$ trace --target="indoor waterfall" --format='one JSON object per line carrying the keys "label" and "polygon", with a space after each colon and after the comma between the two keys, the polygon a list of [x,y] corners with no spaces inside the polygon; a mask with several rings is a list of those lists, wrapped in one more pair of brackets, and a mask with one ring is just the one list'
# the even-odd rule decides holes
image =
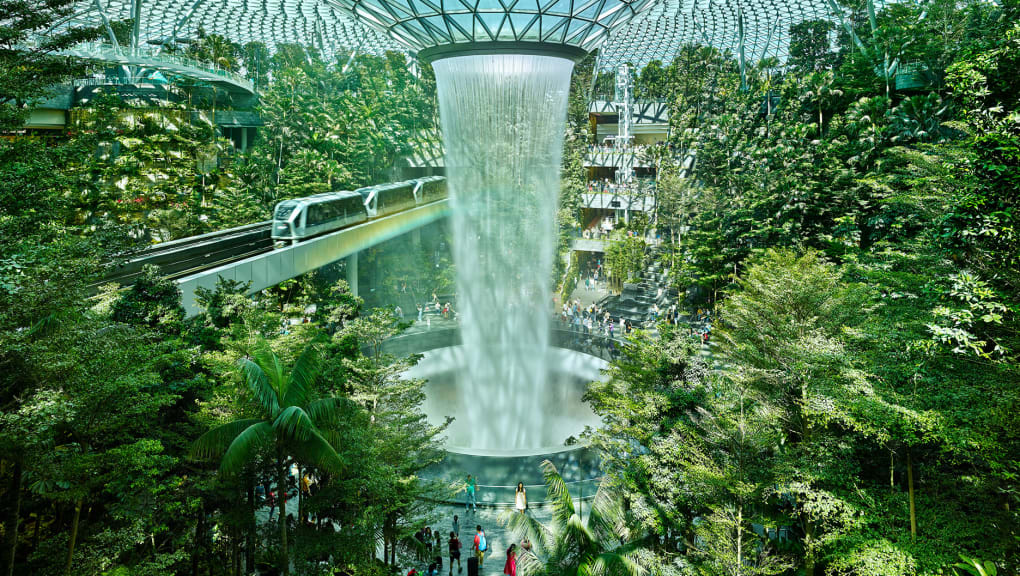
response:
{"label": "indoor waterfall", "polygon": [[[457,302],[466,359],[461,389],[469,394],[468,409],[456,415],[470,427],[475,446],[501,445],[510,450],[536,448],[544,417],[556,412],[556,406],[542,406],[542,391],[549,377],[549,322],[552,295],[550,274],[555,250],[560,169],[569,85],[573,62],[563,58],[533,55],[494,54],[447,57],[434,62],[453,218],[454,252],[457,274]],[[470,406],[488,404],[488,410],[472,410]]]}

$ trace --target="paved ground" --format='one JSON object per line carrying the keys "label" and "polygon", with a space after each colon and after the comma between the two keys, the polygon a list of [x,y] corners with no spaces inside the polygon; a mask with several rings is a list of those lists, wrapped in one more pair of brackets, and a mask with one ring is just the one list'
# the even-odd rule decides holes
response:
{"label": "paved ground", "polygon": [[[505,508],[495,508],[491,507],[479,508],[475,511],[466,513],[463,505],[441,505],[436,509],[441,519],[435,526],[447,534],[452,530],[452,519],[455,514],[459,516],[460,531],[459,536],[463,544],[462,564],[463,570],[462,575],[467,573],[466,560],[470,555],[476,525],[481,525],[486,534],[490,549],[484,560],[479,574],[486,576],[501,576],[506,556],[506,549],[512,543],[520,544],[509,532],[500,525],[498,518]],[[548,508],[530,508],[527,513],[546,524],[552,516]],[[450,574],[450,567],[446,563],[448,559],[448,552],[446,548],[446,537],[443,541],[444,566],[441,574]],[[581,507],[582,517],[587,517],[587,502],[582,502]],[[458,570],[454,564],[453,573],[458,575]],[[403,569],[402,574],[406,574],[410,567]]]}
{"label": "paved ground", "polygon": [[596,282],[597,286],[591,289],[586,289],[583,278],[578,281],[577,285],[570,296],[570,300],[579,300],[582,307],[586,307],[593,303],[597,302],[610,294],[606,287],[606,282],[602,281]]}

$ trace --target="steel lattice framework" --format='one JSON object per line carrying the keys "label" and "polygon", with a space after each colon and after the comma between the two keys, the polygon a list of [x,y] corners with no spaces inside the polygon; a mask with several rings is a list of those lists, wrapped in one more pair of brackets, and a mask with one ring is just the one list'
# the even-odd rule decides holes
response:
{"label": "steel lattice framework", "polygon": [[689,44],[708,45],[738,54],[743,52],[748,62],[775,55],[783,60],[787,54],[789,27],[806,19],[834,19],[833,5],[825,0],[660,0],[632,20],[622,33],[614,35],[611,41],[601,50],[601,62],[607,68],[627,61],[639,66],[656,59],[668,64],[675,57],[682,46]]}
{"label": "steel lattice framework", "polygon": [[606,70],[626,62],[640,66],[656,58],[668,64],[685,44],[701,44],[729,50],[752,61],[768,56],[786,56],[789,26],[806,19],[843,17],[833,0],[82,0],[78,14],[63,25],[78,21],[92,24],[130,19],[137,9],[140,15],[139,42],[152,46],[196,38],[200,29],[208,34],[219,34],[241,44],[254,41],[264,42],[271,50],[282,42],[315,46],[327,59],[351,49],[376,55],[390,49],[412,53],[437,46],[492,42],[537,42],[566,45],[588,51],[599,49],[599,67]]}

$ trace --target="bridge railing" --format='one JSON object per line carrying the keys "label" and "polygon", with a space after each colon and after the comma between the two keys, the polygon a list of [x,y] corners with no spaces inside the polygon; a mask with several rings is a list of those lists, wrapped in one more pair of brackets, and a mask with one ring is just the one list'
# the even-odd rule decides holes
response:
{"label": "bridge railing", "polygon": [[138,51],[133,53],[127,49],[119,49],[108,43],[100,42],[82,43],[67,52],[80,57],[144,66],[162,65],[170,71],[179,70],[181,75],[187,75],[199,72],[220,77],[249,91],[254,92],[254,85],[248,80],[235,72],[220,66],[212,62],[204,61],[177,54],[161,52],[147,46],[138,48]]}
{"label": "bridge railing", "polygon": [[[488,485],[478,484],[476,492],[476,503],[481,506],[498,507],[511,507],[515,506],[516,491],[517,485]],[[579,501],[589,501],[594,498],[603,477],[595,477],[573,481],[565,481],[571,496],[575,503]],[[552,503],[545,484],[525,484],[527,500],[528,508],[540,508]],[[466,489],[462,486],[454,492],[452,499],[446,502],[457,504],[466,504]]]}

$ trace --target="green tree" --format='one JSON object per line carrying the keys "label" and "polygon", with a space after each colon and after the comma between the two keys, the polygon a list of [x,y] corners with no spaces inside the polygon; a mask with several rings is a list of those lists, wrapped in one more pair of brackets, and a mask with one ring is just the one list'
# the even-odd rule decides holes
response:
{"label": "green tree", "polygon": [[153,265],[145,265],[141,276],[137,278],[130,288],[123,292],[121,296],[112,306],[112,318],[116,321],[156,328],[170,332],[180,331],[180,324],[184,318],[185,312],[181,302],[181,292],[176,283],[162,276],[159,268]]}
{"label": "green tree", "polygon": [[[100,29],[73,26],[54,31],[50,30],[54,23],[65,21],[80,8],[75,0],[48,0],[42,3],[32,3],[19,0],[3,0],[0,4],[1,21],[0,28],[0,131],[5,132],[21,129],[31,104],[44,95],[55,85],[70,78],[83,75],[87,69],[87,63],[62,57],[58,53],[79,43],[95,39],[101,34]],[[37,36],[47,31],[46,36]]]}
{"label": "green tree", "polygon": [[[257,416],[235,420],[212,429],[195,441],[192,452],[198,458],[220,457],[220,472],[227,476],[237,476],[265,448],[274,460],[277,492],[285,500],[289,457],[316,468],[328,475],[341,474],[344,464],[330,441],[331,427],[336,425],[344,408],[343,400],[332,397],[316,398],[315,383],[319,373],[320,353],[315,345],[309,345],[289,369],[266,341],[259,341],[249,355],[240,360],[239,365]],[[279,519],[280,550],[279,567],[284,575],[289,571],[287,515],[282,507]]]}
{"label": "green tree", "polygon": [[566,483],[554,465],[546,459],[541,465],[552,512],[549,525],[543,525],[531,516],[506,509],[500,516],[500,520],[514,535],[518,542],[526,538],[534,544],[533,552],[520,551],[518,557],[518,569],[522,575],[596,574],[601,573],[640,576],[648,573],[652,567],[652,556],[639,545],[644,535],[635,525],[633,517],[626,512],[619,498],[613,492],[609,483],[603,480],[590,504],[587,521],[583,520]]}
{"label": "green tree", "polygon": [[850,506],[832,485],[840,452],[830,445],[827,423],[834,420],[847,427],[859,427],[853,404],[860,379],[840,333],[858,320],[862,304],[860,292],[840,281],[838,270],[814,253],[799,255],[789,250],[769,251],[749,266],[737,281],[738,288],[726,301],[721,313],[725,321],[721,334],[727,359],[758,393],[775,408],[787,445],[777,482],[795,497],[797,515],[803,532],[804,555],[802,567],[809,576],[814,572],[823,535],[821,525],[836,531],[843,529]]}
{"label": "green tree", "polygon": [[795,70],[802,73],[819,72],[831,68],[835,60],[835,55],[833,51],[831,34],[836,26],[829,20],[806,20],[790,26],[789,30],[790,40],[788,64]]}

